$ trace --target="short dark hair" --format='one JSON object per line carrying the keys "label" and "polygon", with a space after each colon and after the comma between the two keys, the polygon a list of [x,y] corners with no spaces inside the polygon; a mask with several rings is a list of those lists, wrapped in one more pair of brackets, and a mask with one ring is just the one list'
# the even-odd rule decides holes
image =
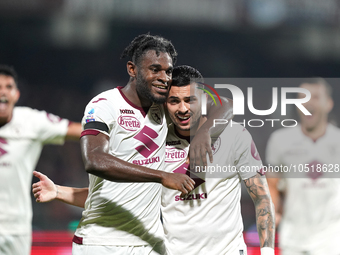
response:
{"label": "short dark hair", "polygon": [[332,97],[333,90],[331,86],[324,78],[320,77],[312,77],[314,78],[310,78],[304,79],[302,83],[301,84],[307,83],[308,84],[318,84],[324,86],[324,87],[326,91],[326,93],[331,99]]}
{"label": "short dark hair", "polygon": [[12,66],[4,65],[0,65],[0,75],[4,75],[13,77],[14,80],[17,85],[18,83],[18,76],[15,70]]}
{"label": "short dark hair", "polygon": [[172,76],[172,81],[171,86],[175,86],[179,87],[186,86],[194,82],[196,82],[198,86],[204,88],[203,81],[204,83],[204,79],[201,73],[196,69],[190,66],[186,65],[180,65],[182,66],[177,66],[173,69]]}
{"label": "short dark hair", "polygon": [[143,34],[134,38],[132,42],[125,48],[121,56],[121,59],[126,57],[130,57],[133,62],[137,64],[141,56],[147,51],[151,50],[155,50],[157,55],[158,57],[160,53],[161,52],[165,52],[169,54],[172,59],[173,63],[173,66],[176,62],[177,58],[177,53],[174,47],[170,41],[160,36],[155,36],[148,34]]}

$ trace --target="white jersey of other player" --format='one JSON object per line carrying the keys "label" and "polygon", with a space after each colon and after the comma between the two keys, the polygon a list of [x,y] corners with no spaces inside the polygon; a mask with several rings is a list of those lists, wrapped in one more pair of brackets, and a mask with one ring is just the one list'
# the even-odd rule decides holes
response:
{"label": "white jersey of other player", "polygon": [[[288,176],[283,174],[283,182],[285,185],[285,198],[283,216],[280,224],[279,241],[281,248],[286,249],[293,249],[297,251],[305,251],[309,254],[340,254],[340,248],[339,244],[340,236],[340,178],[334,178],[334,171],[338,168],[337,172],[339,176],[340,152],[340,130],[329,123],[325,135],[315,141],[304,135],[299,125],[297,128],[289,128],[278,130],[272,134],[267,146],[266,158],[268,163],[272,165],[283,165],[300,167],[308,166],[308,172],[304,172],[302,178],[298,178],[292,173]],[[325,165],[327,172],[320,171],[316,171],[318,167]]]}
{"label": "white jersey of other player", "polygon": [[[163,243],[163,231],[160,220],[160,204],[161,184],[153,183],[115,182],[106,180],[89,173],[89,192],[82,218],[75,234],[74,243],[89,245],[114,245],[121,246],[154,245],[158,243]],[[119,87],[102,93],[97,96],[87,105],[82,123],[83,125],[91,123],[105,123],[108,128],[107,132],[100,129],[99,131],[109,136],[109,153],[118,158],[134,164],[142,165],[149,168],[161,170],[164,168],[165,143],[167,128],[163,106],[154,104],[150,108],[146,114],[142,108],[136,106],[126,98]],[[83,130],[83,135],[97,132],[95,128]]]}
{"label": "white jersey of other player", "polygon": [[[240,204],[241,192],[241,181],[256,175],[257,171],[243,172],[239,171],[245,166],[256,166],[261,167],[262,163],[258,156],[256,148],[249,133],[243,126],[237,124],[226,128],[213,145],[214,163],[207,166],[234,166],[238,171],[219,173],[219,179],[208,173],[190,173],[195,182],[195,188],[188,197],[184,199],[180,198],[180,192],[162,187],[162,215],[168,253],[173,255],[180,254],[216,254],[220,255],[224,254],[235,255],[246,254],[246,247],[243,238],[243,227]],[[189,142],[176,132],[174,126],[170,124],[167,138],[166,155],[166,172],[188,173],[185,162],[189,147]]]}
{"label": "white jersey of other player", "polygon": [[31,233],[32,206],[30,194],[32,174],[41,153],[42,148],[44,144],[62,144],[66,135],[69,121],[43,111],[36,110],[26,107],[14,107],[13,116],[10,122],[0,128],[0,164],[1,168],[0,175],[0,234],[7,235],[26,235]]}

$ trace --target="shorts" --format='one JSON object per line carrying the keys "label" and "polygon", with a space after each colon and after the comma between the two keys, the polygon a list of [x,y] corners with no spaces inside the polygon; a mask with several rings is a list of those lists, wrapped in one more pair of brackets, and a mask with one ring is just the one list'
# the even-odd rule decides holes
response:
{"label": "shorts", "polygon": [[32,239],[31,234],[25,235],[6,235],[0,234],[0,255],[30,255],[31,253],[31,241]]}
{"label": "shorts", "polygon": [[114,254],[117,255],[165,255],[165,253],[160,253],[154,250],[153,247],[147,245],[137,246],[118,246],[90,245],[86,245],[73,243],[72,250],[72,255],[110,255]]}
{"label": "shorts", "polygon": [[340,255],[340,253],[339,249],[336,250],[330,249],[326,247],[326,250],[325,248],[311,251],[300,251],[295,249],[287,248],[281,249],[281,255]]}

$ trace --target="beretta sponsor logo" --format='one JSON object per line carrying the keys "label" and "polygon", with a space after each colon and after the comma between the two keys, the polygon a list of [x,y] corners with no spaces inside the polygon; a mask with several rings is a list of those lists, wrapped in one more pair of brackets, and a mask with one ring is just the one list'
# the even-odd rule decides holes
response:
{"label": "beretta sponsor logo", "polygon": [[123,128],[126,130],[131,131],[135,131],[139,129],[140,129],[140,124],[139,120],[132,116],[124,116],[120,115],[118,119],[118,124]]}
{"label": "beretta sponsor logo", "polygon": [[185,150],[181,150],[174,148],[166,148],[166,157],[165,162],[178,162],[186,158],[187,156],[187,152]]}

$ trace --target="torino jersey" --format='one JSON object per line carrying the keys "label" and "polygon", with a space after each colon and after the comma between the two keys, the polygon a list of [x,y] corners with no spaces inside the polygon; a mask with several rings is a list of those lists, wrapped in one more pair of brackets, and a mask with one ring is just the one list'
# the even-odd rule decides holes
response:
{"label": "torino jersey", "polygon": [[55,144],[62,144],[68,128],[69,121],[47,113],[26,107],[15,107],[11,121],[0,128],[0,234],[13,234],[18,235],[25,234],[29,234],[31,230],[31,223],[32,215],[30,191],[31,187],[32,173],[38,161],[43,145],[48,143]]}
{"label": "torino jersey", "polygon": [[[340,180],[338,175],[337,179],[331,171],[335,171],[337,166],[339,175],[340,153],[340,130],[329,123],[325,135],[320,138],[315,142],[303,134],[301,127],[278,130],[272,134],[267,146],[266,159],[269,164],[274,165],[285,165],[290,166],[290,164],[300,167],[308,166],[309,171],[304,173],[302,178],[294,178],[294,174],[290,173],[290,175],[283,179],[285,186],[285,200],[283,216],[280,226],[280,246],[283,248],[290,248],[317,252],[314,254],[340,254],[340,248],[339,244],[340,236]],[[316,172],[318,164],[320,166],[324,165],[326,172]]]}
{"label": "torino jersey", "polygon": [[[98,245],[152,245],[163,242],[163,232],[160,220],[160,204],[161,184],[151,183],[114,182],[89,174],[89,194],[85,204],[85,210],[75,235],[83,244]],[[140,165],[150,168],[160,170],[164,169],[165,143],[167,128],[163,106],[154,104],[150,108],[146,114],[142,108],[136,106],[126,98],[119,87],[102,93],[93,99],[86,107],[82,125],[95,121],[107,124],[108,132],[100,131],[109,136],[109,153],[118,158],[134,164]],[[87,129],[84,133],[94,131]]]}
{"label": "torino jersey", "polygon": [[[163,223],[166,239],[166,246],[169,254],[216,254],[220,255],[224,254],[237,255],[242,254],[240,250],[246,254],[246,249],[243,238],[243,226],[240,207],[241,189],[241,181],[256,175],[256,171],[240,171],[249,166],[256,166],[260,168],[262,164],[250,134],[245,128],[239,125],[232,125],[227,127],[213,145],[214,163],[207,166],[217,166],[224,167],[233,166],[239,171],[219,174],[220,178],[213,177],[208,173],[189,173],[195,182],[195,188],[186,199],[180,198],[180,192],[162,187],[162,202],[161,206],[163,219]],[[167,137],[166,156],[166,172],[188,173],[185,162],[190,143],[176,132],[172,124]]]}

